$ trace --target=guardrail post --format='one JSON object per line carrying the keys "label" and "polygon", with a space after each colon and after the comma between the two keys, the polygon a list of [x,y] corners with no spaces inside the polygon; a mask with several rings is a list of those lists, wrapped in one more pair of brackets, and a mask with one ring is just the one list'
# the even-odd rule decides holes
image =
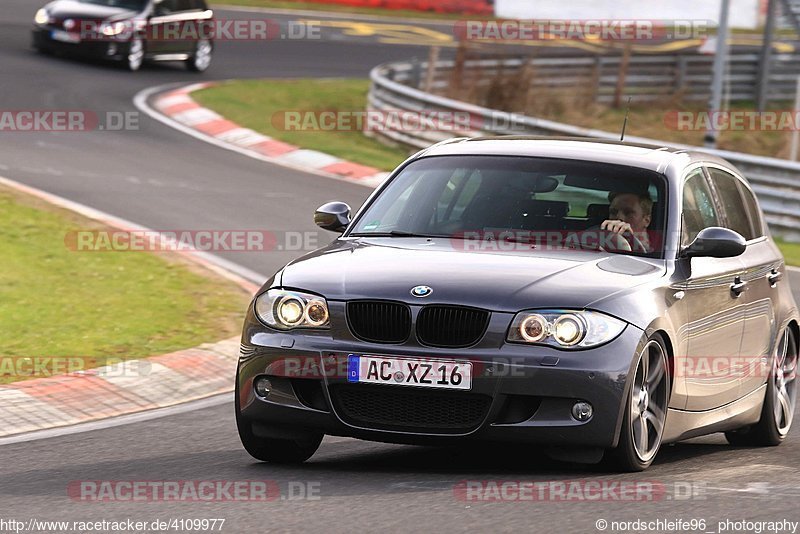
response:
{"label": "guardrail post", "polygon": [[424,86],[422,88],[425,92],[430,92],[433,86],[433,83],[440,54],[440,49],[437,45],[430,48],[425,80]]}
{"label": "guardrail post", "polygon": [[769,92],[769,86],[772,57],[772,48],[774,33],[776,2],[775,0],[768,0],[767,7],[767,15],[761,52],[757,87],[757,110],[764,111],[768,102]]}
{"label": "guardrail post", "polygon": [[453,69],[451,75],[451,81],[450,85],[452,94],[460,96],[462,86],[465,62],[466,62],[467,50],[466,41],[461,41],[457,49]]}
{"label": "guardrail post", "polygon": [[421,78],[421,65],[418,59],[415,56],[411,61],[411,67],[409,75],[409,87],[420,88]]}
{"label": "guardrail post", "polygon": [[597,104],[600,91],[600,86],[602,70],[602,63],[603,57],[600,55],[595,56],[592,69],[591,82],[589,101]]}
{"label": "guardrail post", "polygon": [[618,76],[614,96],[613,107],[618,108],[620,107],[622,98],[625,88],[626,79],[631,55],[631,47],[630,43],[626,43],[623,49],[623,53],[618,72]]}
{"label": "guardrail post", "polygon": [[[797,161],[798,153],[798,144],[800,141],[800,131],[796,126],[792,132],[790,154],[790,161]],[[798,77],[794,105],[794,113],[797,113],[797,110],[800,109],[800,77]]]}
{"label": "guardrail post", "polygon": [[687,73],[687,65],[688,61],[686,56],[680,55],[677,58],[677,65],[675,82],[674,89],[676,93],[683,92],[685,88]]}

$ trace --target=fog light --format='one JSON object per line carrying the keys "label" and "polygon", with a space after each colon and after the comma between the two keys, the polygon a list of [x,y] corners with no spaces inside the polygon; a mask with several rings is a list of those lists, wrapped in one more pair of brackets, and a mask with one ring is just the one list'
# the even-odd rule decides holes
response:
{"label": "fog light", "polygon": [[579,421],[583,422],[587,421],[592,418],[593,413],[593,409],[590,403],[586,402],[578,402],[574,404],[571,411],[573,418]]}
{"label": "fog light", "polygon": [[254,388],[257,394],[261,397],[267,397],[271,390],[271,384],[269,379],[262,377],[255,380]]}

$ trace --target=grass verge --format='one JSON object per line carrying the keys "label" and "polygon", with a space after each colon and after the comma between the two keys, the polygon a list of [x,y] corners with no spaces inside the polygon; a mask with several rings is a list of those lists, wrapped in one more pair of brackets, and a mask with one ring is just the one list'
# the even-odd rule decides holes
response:
{"label": "grass verge", "polygon": [[795,266],[800,266],[800,243],[788,243],[780,240],[776,240],[776,243],[783,254],[787,264]]}
{"label": "grass verge", "polygon": [[[108,363],[160,354],[230,337],[239,331],[249,296],[235,284],[215,277],[179,255],[127,252],[74,252],[65,245],[65,234],[71,230],[105,230],[100,224],[0,185],[0,257],[2,261],[0,278],[0,384],[62,372],[64,361],[69,359],[72,370],[93,368]],[[35,371],[30,364],[35,361],[46,365]]]}
{"label": "grass verge", "polygon": [[285,112],[315,113],[320,112],[360,112],[365,110],[369,81],[358,79],[344,79],[322,80],[301,79],[297,80],[245,80],[229,82],[192,93],[193,98],[200,104],[217,112],[236,123],[282,141],[308,149],[318,150],[347,160],[385,170],[392,170],[409,155],[407,150],[387,146],[365,136],[358,130],[314,130],[288,131],[282,127]]}

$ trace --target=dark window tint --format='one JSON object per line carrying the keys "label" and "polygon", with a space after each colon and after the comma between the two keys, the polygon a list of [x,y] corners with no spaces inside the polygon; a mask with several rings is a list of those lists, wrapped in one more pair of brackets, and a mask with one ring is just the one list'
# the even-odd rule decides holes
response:
{"label": "dark window tint", "polygon": [[146,8],[147,0],[78,0],[79,2],[97,5],[122,8],[125,9],[140,11]]}
{"label": "dark window tint", "polygon": [[682,237],[682,247],[692,242],[700,231],[706,228],[720,225],[719,220],[712,196],[704,175],[701,169],[696,169],[690,173],[685,182],[683,194]]}
{"label": "dark window tint", "polygon": [[743,183],[738,183],[740,191],[743,198],[748,217],[752,224],[753,235],[755,239],[764,235],[763,226],[763,220],[754,194]]}
{"label": "dark window tint", "polygon": [[178,11],[178,0],[164,0],[156,4],[158,13],[161,14],[170,14]]}
{"label": "dark window tint", "polygon": [[189,11],[195,9],[193,0],[175,0],[176,4],[176,11]]}
{"label": "dark window tint", "polygon": [[747,240],[754,239],[752,225],[748,215],[748,211],[745,207],[740,191],[737,178],[727,172],[714,168],[710,168],[709,172],[711,176],[712,184],[716,192],[725,213],[724,226],[735,231],[743,236]]}

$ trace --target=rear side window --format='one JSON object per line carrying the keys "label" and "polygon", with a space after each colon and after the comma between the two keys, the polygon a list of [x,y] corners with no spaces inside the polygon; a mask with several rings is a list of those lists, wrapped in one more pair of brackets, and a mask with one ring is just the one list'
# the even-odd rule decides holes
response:
{"label": "rear side window", "polygon": [[682,246],[686,246],[692,242],[700,231],[706,228],[720,225],[718,214],[713,201],[713,197],[707,183],[702,169],[698,168],[689,174],[684,184],[683,197],[682,226]]}
{"label": "rear side window", "polygon": [[755,197],[751,190],[746,187],[743,183],[739,182],[739,186],[740,192],[744,200],[745,207],[747,211],[748,217],[751,223],[754,238],[758,238],[764,236],[764,228],[762,216]]}
{"label": "rear side window", "polygon": [[742,235],[746,240],[750,240],[754,239],[753,221],[751,219],[741,194],[738,179],[732,175],[719,169],[713,168],[708,168],[711,177],[711,181],[724,211],[724,226]]}
{"label": "rear side window", "polygon": [[169,14],[173,13],[177,11],[177,0],[163,0],[157,4],[157,9],[159,14]]}
{"label": "rear side window", "polygon": [[189,10],[195,9],[192,4],[193,4],[193,0],[164,0],[158,4],[159,8],[159,12],[163,14],[168,14],[186,11],[191,11]]}
{"label": "rear side window", "polygon": [[195,8],[193,0],[175,0],[176,4],[176,11],[182,12],[186,11],[190,11],[197,8]]}

